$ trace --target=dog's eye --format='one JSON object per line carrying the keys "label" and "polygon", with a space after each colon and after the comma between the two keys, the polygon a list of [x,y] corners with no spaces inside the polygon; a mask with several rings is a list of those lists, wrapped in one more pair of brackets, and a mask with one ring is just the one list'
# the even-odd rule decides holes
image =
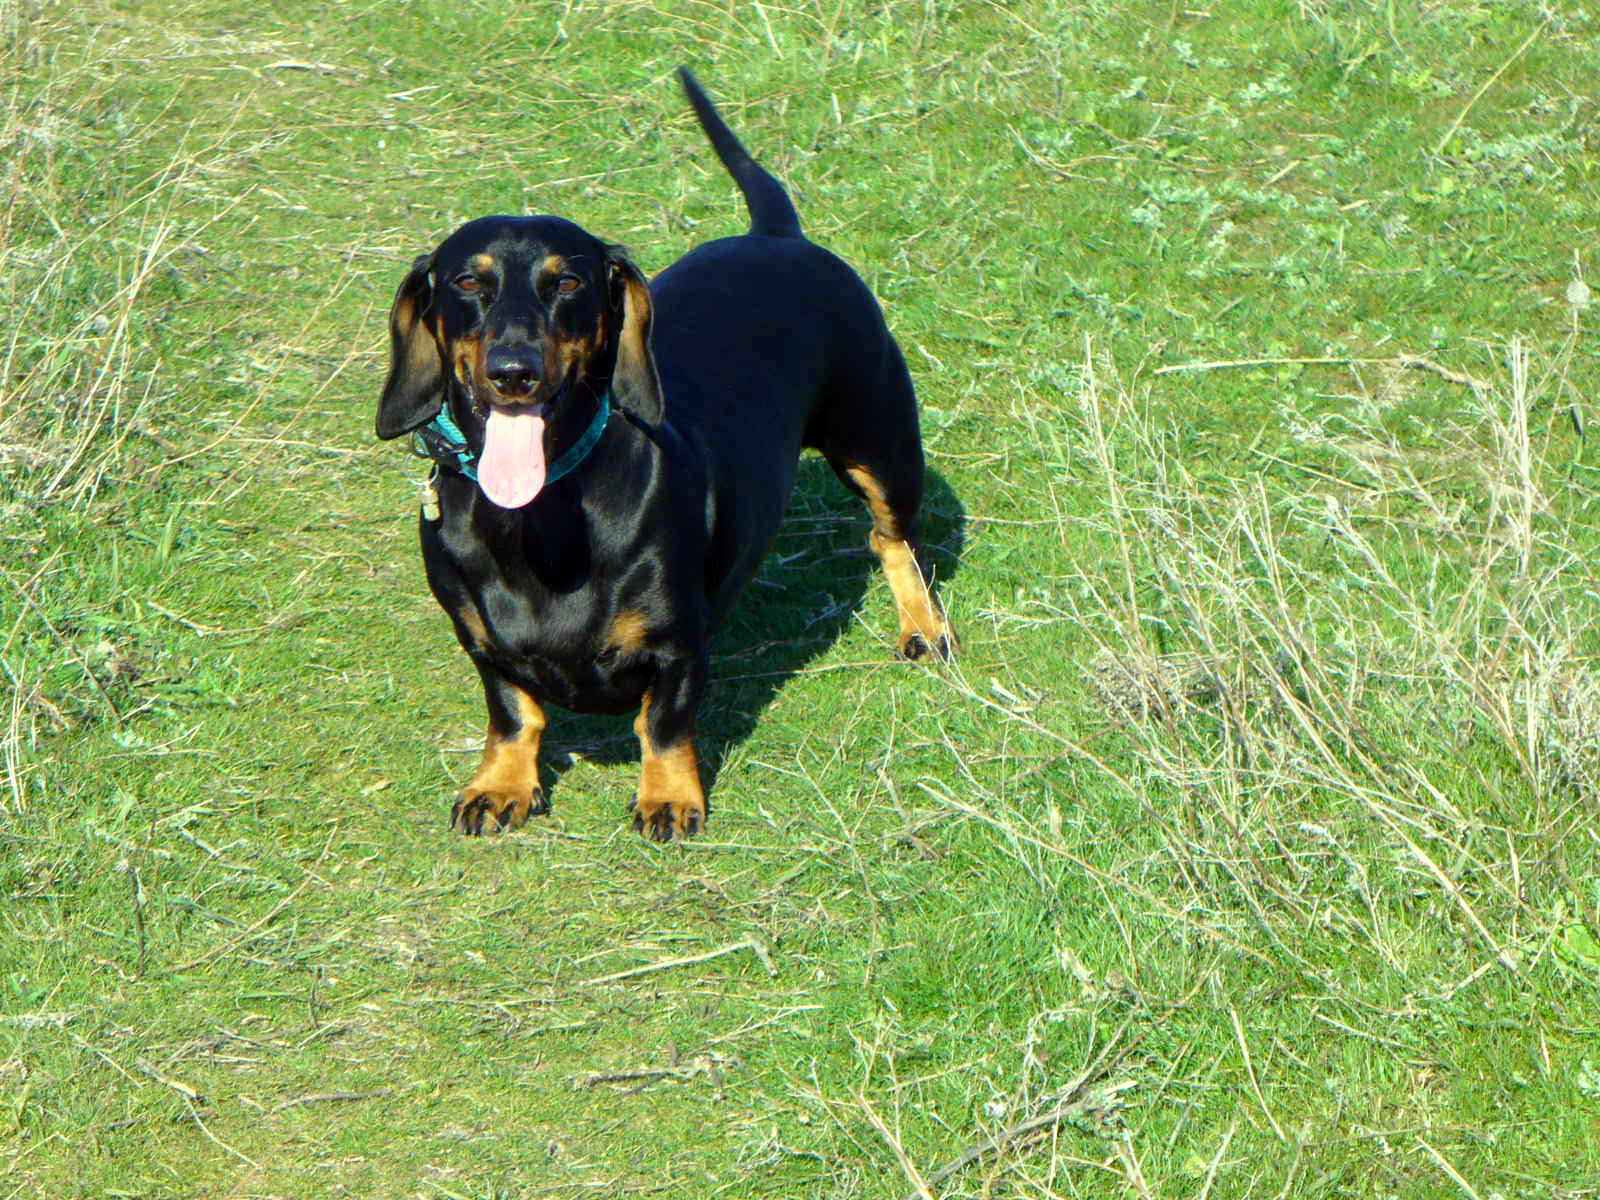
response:
{"label": "dog's eye", "polygon": [[560,276],[556,283],[556,289],[559,293],[568,294],[575,292],[582,286],[582,280],[576,276],[568,274]]}
{"label": "dog's eye", "polygon": [[477,275],[465,274],[456,278],[453,283],[457,290],[467,293],[478,293],[484,289],[484,283]]}

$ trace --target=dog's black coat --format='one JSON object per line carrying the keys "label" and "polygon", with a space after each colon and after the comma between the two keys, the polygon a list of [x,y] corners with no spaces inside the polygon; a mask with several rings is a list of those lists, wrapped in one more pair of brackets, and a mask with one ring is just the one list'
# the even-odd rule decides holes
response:
{"label": "dog's black coat", "polygon": [[450,461],[435,471],[439,518],[420,521],[427,579],[483,679],[491,722],[484,761],[451,815],[467,832],[520,822],[547,807],[535,768],[545,701],[583,713],[636,709],[645,769],[635,810],[635,826],[661,839],[696,832],[706,813],[692,746],[695,714],[706,680],[709,637],[755,572],[781,521],[802,447],[815,447],[873,510],[873,547],[883,560],[901,614],[901,652],[951,654],[955,639],[916,566],[915,530],[924,470],[914,394],[902,356],[868,287],[841,260],[805,239],[784,188],[746,154],[686,70],[681,77],[697,116],[750,206],[752,231],[697,247],[648,284],[621,251],[557,216],[489,217],[467,223],[414,265],[399,289],[391,319],[392,361],[377,415],[378,436],[393,438],[426,424],[444,408],[480,456],[490,409],[543,411],[545,460],[554,462],[584,434],[608,392],[614,409],[592,454],[520,508],[501,508]]}

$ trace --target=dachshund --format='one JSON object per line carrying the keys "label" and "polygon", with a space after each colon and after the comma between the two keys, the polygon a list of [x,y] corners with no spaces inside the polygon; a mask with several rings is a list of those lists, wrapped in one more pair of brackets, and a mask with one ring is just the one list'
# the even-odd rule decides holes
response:
{"label": "dachshund", "polygon": [[959,644],[922,566],[916,533],[924,470],[916,401],[908,368],[871,291],[847,264],[804,237],[796,210],[783,185],[748,154],[686,68],[679,78],[704,134],[745,198],[750,232],[699,245],[649,282],[620,248],[557,216],[490,216],[469,221],[415,261],[399,287],[390,316],[391,360],[377,411],[376,434],[386,440],[410,433],[435,464],[418,525],[427,580],[482,679],[490,719],[482,761],[452,808],[450,825],[470,835],[521,824],[549,808],[537,765],[547,703],[582,713],[636,711],[643,768],[632,810],[635,830],[661,841],[701,831],[708,811],[695,748],[695,716],[707,681],[709,640],[757,569],[787,508],[802,447],[816,449],[871,512],[870,545],[884,569],[898,610],[900,655],[952,657]]}

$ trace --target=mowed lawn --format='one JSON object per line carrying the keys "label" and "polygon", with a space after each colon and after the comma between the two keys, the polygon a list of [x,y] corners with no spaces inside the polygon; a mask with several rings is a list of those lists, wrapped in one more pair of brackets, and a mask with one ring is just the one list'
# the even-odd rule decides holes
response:
{"label": "mowed lawn", "polygon": [[[4,183],[0,183],[0,701],[0,1197],[414,1197],[432,1200],[588,1196],[1051,1200],[1060,1197],[1580,1197],[1600,1194],[1600,588],[1599,11],[1509,3],[1234,0],[1206,7],[1041,0],[562,0],[0,3]],[[452,794],[476,764],[484,720],[477,679],[423,583],[414,530],[422,462],[371,434],[393,292],[413,258],[473,215],[554,211],[626,246],[649,273],[746,219],[670,76],[691,64],[753,152],[790,184],[809,234],[856,264],[883,303],[917,379],[931,471],[924,537],[965,654],[952,666],[897,662],[893,602],[868,550],[862,507],[810,459],[771,557],[717,643],[700,747],[715,811],[703,837],[663,848],[635,837],[626,816],[639,756],[628,720],[558,716],[545,739],[555,812],[512,834],[468,840],[445,829]]]}

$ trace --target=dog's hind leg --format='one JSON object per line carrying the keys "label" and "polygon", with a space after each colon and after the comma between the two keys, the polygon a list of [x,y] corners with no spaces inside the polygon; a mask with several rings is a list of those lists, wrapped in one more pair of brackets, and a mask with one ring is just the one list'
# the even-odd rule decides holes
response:
{"label": "dog's hind leg", "polygon": [[897,483],[892,473],[865,463],[855,463],[835,468],[850,487],[866,500],[874,522],[868,543],[881,563],[895,601],[899,620],[898,652],[910,660],[931,652],[945,659],[954,658],[959,644],[922,565],[920,546],[915,536],[916,505],[906,499],[920,491],[920,477],[914,491]]}
{"label": "dog's hind leg", "polygon": [[850,402],[831,405],[813,425],[808,440],[822,452],[840,479],[867,503],[874,524],[868,542],[881,563],[895,601],[899,620],[898,653],[911,660],[930,653],[953,659],[960,645],[925,572],[916,532],[923,491],[924,466],[913,387],[897,347],[890,340],[885,351],[884,367],[870,397],[854,396]]}

